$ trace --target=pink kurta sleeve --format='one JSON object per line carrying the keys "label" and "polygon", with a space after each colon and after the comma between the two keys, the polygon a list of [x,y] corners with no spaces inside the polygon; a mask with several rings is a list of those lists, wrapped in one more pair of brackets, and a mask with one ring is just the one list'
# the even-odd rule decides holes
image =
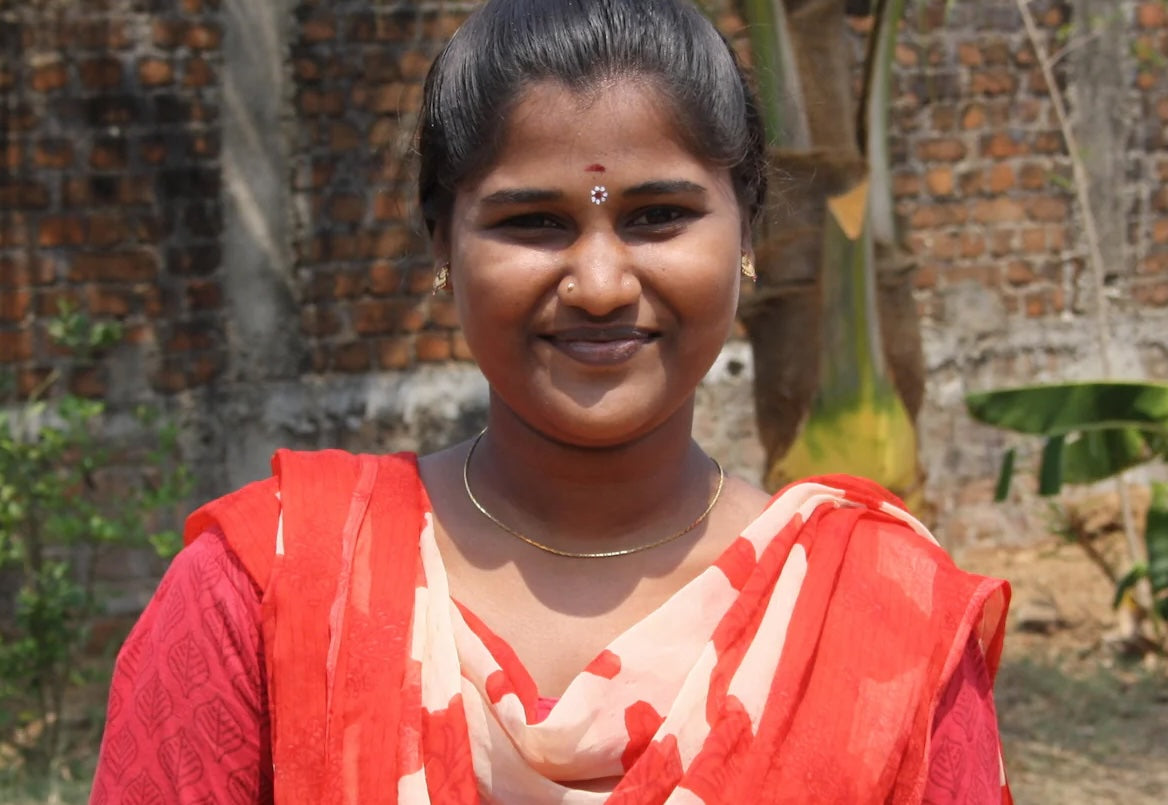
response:
{"label": "pink kurta sleeve", "polygon": [[992,685],[982,652],[975,641],[971,641],[947,685],[935,715],[929,754],[928,775],[924,798],[926,805],[997,805],[1003,801],[1003,794],[1000,740],[992,694]]}
{"label": "pink kurta sleeve", "polygon": [[260,628],[260,594],[220,533],[208,531],[177,556],[118,656],[112,682],[107,719],[90,803],[267,803],[272,801],[269,727]]}

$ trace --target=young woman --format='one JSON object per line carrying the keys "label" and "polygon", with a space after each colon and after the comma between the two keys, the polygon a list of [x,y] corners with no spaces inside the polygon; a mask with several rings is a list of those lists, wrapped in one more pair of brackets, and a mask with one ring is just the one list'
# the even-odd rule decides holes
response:
{"label": "young woman", "polygon": [[436,256],[436,292],[453,294],[468,343],[491,388],[488,429],[469,442],[427,457],[279,453],[272,477],[201,509],[188,523],[188,541],[119,657],[93,801],[507,803],[1002,802],[1005,792],[991,694],[1008,594],[1003,583],[962,573],[892,496],[857,478],[829,477],[794,485],[773,498],[723,471],[691,438],[695,388],[720,351],[733,323],[742,275],[752,273],[750,231],[765,194],[763,141],[757,109],[729,48],[705,18],[684,0],[487,0],[437,59],[427,83],[420,135],[420,198]]}

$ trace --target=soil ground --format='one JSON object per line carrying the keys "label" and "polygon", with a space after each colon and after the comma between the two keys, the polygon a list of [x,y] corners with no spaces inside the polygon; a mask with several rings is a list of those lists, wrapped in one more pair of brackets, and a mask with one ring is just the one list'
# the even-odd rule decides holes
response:
{"label": "soil ground", "polygon": [[[1053,539],[1025,548],[975,548],[958,552],[958,561],[966,569],[1010,580],[1014,593],[1005,652],[996,691],[1008,775],[1017,803],[1069,805],[1121,802],[1128,805],[1168,803],[1168,665],[1162,656],[1124,657],[1106,638],[1117,622],[1110,604],[1113,586],[1079,547]],[[70,765],[76,777],[60,787],[57,803],[84,803],[87,797],[86,771],[92,769],[103,690],[98,686],[84,694],[86,714],[78,713]],[[16,790],[0,786],[0,803],[23,805],[49,801],[43,792],[24,787]],[[1122,548],[1121,539],[1114,533],[1096,543],[1104,554],[1115,556]]]}
{"label": "soil ground", "polygon": [[[1121,802],[1132,805],[1168,803],[1168,667],[1162,655],[1125,656],[1109,638],[1114,632],[1118,618],[1110,606],[1114,587],[1080,547],[1056,539],[1025,549],[981,549],[959,554],[959,563],[969,570],[1010,580],[1013,590],[1009,632],[995,692],[1008,776],[1017,803],[1070,805]],[[1114,533],[1096,544],[1104,554],[1113,556],[1121,550],[1122,538]]]}

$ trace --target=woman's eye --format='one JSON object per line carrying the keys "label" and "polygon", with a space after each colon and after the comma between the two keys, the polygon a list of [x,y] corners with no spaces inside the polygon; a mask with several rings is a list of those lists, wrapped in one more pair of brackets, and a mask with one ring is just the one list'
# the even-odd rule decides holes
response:
{"label": "woman's eye", "polygon": [[659,227],[675,223],[690,215],[687,211],[679,207],[661,206],[642,210],[635,214],[628,224],[632,226],[638,226]]}
{"label": "woman's eye", "polygon": [[498,226],[504,228],[511,228],[528,230],[561,228],[560,222],[551,216],[540,213],[532,213],[513,216],[502,221]]}

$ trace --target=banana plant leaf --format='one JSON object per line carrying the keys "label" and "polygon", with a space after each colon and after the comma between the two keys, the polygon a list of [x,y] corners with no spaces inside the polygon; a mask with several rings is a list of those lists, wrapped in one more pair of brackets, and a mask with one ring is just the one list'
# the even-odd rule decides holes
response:
{"label": "banana plant leaf", "polygon": [[1151,504],[1147,515],[1145,537],[1149,557],[1148,575],[1157,599],[1157,610],[1162,618],[1168,619],[1168,484],[1155,482],[1152,486]]}
{"label": "banana plant leaf", "polygon": [[[1094,382],[1022,387],[976,393],[966,396],[967,409],[975,419],[1002,428],[1047,438],[1039,471],[1041,494],[1056,495],[1063,483],[1090,483],[1105,479],[1156,457],[1168,457],[1168,384],[1144,382]],[[1010,460],[1004,463],[998,489],[1000,495],[1007,490],[1014,463]]]}
{"label": "banana plant leaf", "polygon": [[1117,608],[1142,579],[1148,579],[1153,592],[1153,606],[1160,619],[1168,619],[1168,484],[1156,483],[1152,485],[1152,501],[1147,515],[1145,534],[1149,562],[1136,564],[1117,584],[1113,604]]}

